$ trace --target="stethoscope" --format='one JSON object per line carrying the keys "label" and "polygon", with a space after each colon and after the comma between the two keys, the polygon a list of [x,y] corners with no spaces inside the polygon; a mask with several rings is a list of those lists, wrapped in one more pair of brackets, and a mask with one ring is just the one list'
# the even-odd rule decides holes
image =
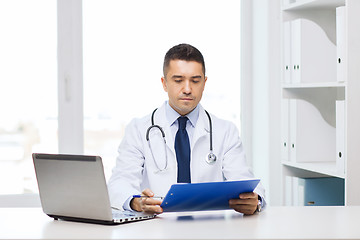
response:
{"label": "stethoscope", "polygon": [[[155,164],[157,168],[160,172],[165,170],[167,169],[168,161],[167,151],[166,146],[165,133],[162,128],[158,125],[154,125],[154,115],[157,110],[157,108],[152,112],[151,119],[151,123],[152,125],[147,129],[146,134],[146,139],[149,145],[150,151],[154,160]],[[156,160],[155,160],[151,145],[151,143],[149,135],[150,131],[152,128],[156,128],[160,130],[164,142],[165,160],[165,167],[161,169],[158,165]],[[207,116],[209,121],[210,131],[210,151],[206,156],[205,161],[209,164],[213,164],[215,163],[217,158],[215,154],[213,153],[212,134],[212,121],[209,113],[205,110],[205,112]]]}

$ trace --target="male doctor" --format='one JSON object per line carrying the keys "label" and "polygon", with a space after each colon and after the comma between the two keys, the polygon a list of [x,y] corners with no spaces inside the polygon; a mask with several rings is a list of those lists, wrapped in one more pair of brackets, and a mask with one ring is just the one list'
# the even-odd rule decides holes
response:
{"label": "male doctor", "polygon": [[[234,124],[216,117],[212,114],[208,116],[204,109],[199,103],[201,99],[207,79],[205,75],[205,64],[201,52],[193,46],[186,44],[181,44],[173,47],[166,53],[163,66],[163,76],[161,80],[164,89],[168,94],[169,99],[159,108],[147,116],[140,119],[135,119],[127,126],[124,137],[118,149],[118,155],[115,167],[108,183],[109,193],[112,206],[129,210],[142,211],[152,213],[162,213],[161,200],[151,197],[156,196],[165,196],[171,185],[180,182],[189,182],[193,183],[237,180],[255,178],[246,164],[244,149],[237,130]],[[239,198],[229,200],[229,206],[238,212],[249,215],[254,213],[264,205],[264,189],[260,183],[253,192],[240,194]],[[212,123],[212,145],[216,160],[207,158],[210,152],[210,123]],[[148,198],[133,198],[133,194],[141,194]]]}

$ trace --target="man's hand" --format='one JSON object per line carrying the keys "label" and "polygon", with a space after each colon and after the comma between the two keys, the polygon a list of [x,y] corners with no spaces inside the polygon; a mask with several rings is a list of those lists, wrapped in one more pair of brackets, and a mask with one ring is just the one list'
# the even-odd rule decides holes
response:
{"label": "man's hand", "polygon": [[242,213],[246,215],[249,215],[254,214],[257,208],[258,202],[258,194],[257,194],[253,192],[251,193],[243,193],[239,195],[239,199],[231,199],[229,200],[229,204],[230,208],[232,208],[236,211]]}
{"label": "man's hand", "polygon": [[148,213],[155,213],[159,214],[163,212],[163,210],[160,206],[162,202],[162,200],[157,199],[153,199],[154,194],[150,189],[146,189],[142,192],[142,196],[146,196],[148,197],[138,198],[133,198],[130,203],[130,207],[134,210],[140,212],[142,211]]}

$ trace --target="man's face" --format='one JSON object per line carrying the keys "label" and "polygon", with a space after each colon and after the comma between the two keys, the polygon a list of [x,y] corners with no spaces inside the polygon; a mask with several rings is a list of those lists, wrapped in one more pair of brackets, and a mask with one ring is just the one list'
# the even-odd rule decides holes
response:
{"label": "man's face", "polygon": [[181,115],[185,115],[192,111],[198,104],[201,100],[207,78],[204,75],[202,67],[202,64],[194,61],[175,60],[171,60],[168,67],[166,76],[161,78],[164,90],[168,93],[169,99],[169,103],[172,108]]}

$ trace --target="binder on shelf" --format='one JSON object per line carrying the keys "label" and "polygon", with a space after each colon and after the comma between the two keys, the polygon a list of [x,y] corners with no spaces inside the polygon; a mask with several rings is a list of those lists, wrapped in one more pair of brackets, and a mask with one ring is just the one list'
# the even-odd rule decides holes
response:
{"label": "binder on shelf", "polygon": [[[301,34],[301,19],[296,19],[298,20],[291,21],[290,27],[291,53],[290,59],[291,65],[291,72],[290,74],[292,83],[299,83],[301,82],[300,69],[301,54],[301,50],[306,48],[305,45],[302,49],[301,44],[301,36],[306,34],[305,33]],[[302,70],[303,66],[301,66]]]}
{"label": "binder on shelf", "polygon": [[324,120],[317,108],[308,102],[300,99],[290,99],[289,117],[290,117],[289,123],[290,139],[290,161],[295,162],[329,162],[333,161],[335,164],[336,134],[336,129]]}
{"label": "binder on shelf", "polygon": [[293,206],[344,206],[344,179],[334,177],[316,178],[308,178],[290,177],[292,181],[292,202]]}
{"label": "binder on shelf", "polygon": [[293,177],[291,176],[285,176],[284,181],[285,181],[284,186],[285,195],[284,193],[285,200],[285,206],[293,206],[292,195],[293,197],[293,190],[292,192],[293,185],[292,181]]}
{"label": "binder on shelf", "polygon": [[281,114],[282,115],[281,120],[281,133],[282,137],[281,144],[282,151],[281,152],[282,157],[282,161],[289,161],[290,157],[289,156],[289,112],[289,100],[287,99],[282,99]]}
{"label": "binder on shelf", "polygon": [[330,40],[322,28],[312,21],[305,19],[298,19],[291,21],[290,27],[291,34],[291,82],[296,83],[325,82],[336,82],[336,60],[336,47]]}
{"label": "binder on shelf", "polygon": [[290,22],[288,21],[283,23],[283,69],[283,82],[286,83],[290,83],[291,77],[291,38],[290,34],[291,34]]}
{"label": "binder on shelf", "polygon": [[296,177],[293,177],[292,181],[293,185],[293,192],[292,190],[293,196],[293,206],[304,206],[305,204],[304,199],[305,201],[305,196],[304,179]]}
{"label": "binder on shelf", "polygon": [[304,179],[304,187],[305,191],[304,196],[304,202],[306,206],[344,206],[344,179],[337,178],[333,177],[328,178],[312,178]]}
{"label": "binder on shelf", "polygon": [[297,123],[296,119],[297,115],[297,111],[296,106],[297,106],[296,101],[298,100],[294,99],[290,99],[289,102],[289,138],[290,142],[289,149],[289,161],[293,162],[297,162],[296,161],[297,152],[296,154],[297,146],[297,141],[296,137],[297,127]]}
{"label": "binder on shelf", "polygon": [[345,174],[345,163],[346,159],[345,146],[345,102],[346,101],[342,100],[340,101],[336,101],[336,164],[337,172],[340,174]]}
{"label": "binder on shelf", "polygon": [[346,35],[345,28],[346,30],[345,11],[345,6],[340,7],[336,8],[336,40],[337,48],[336,46],[337,52],[337,81],[340,82],[345,82],[346,76],[346,68],[345,70],[346,62],[346,47],[345,49],[346,41]]}

